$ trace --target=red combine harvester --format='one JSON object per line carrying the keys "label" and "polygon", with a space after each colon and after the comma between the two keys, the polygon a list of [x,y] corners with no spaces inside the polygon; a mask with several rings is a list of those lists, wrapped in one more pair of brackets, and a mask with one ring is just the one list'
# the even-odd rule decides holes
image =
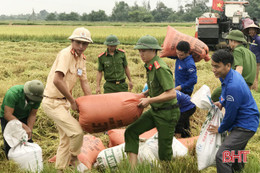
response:
{"label": "red combine harvester", "polygon": [[195,37],[199,39],[209,46],[210,48],[217,49],[226,47],[226,43],[224,37],[228,34],[230,30],[238,29],[241,30],[246,26],[254,21],[250,19],[248,14],[245,10],[245,5],[247,5],[250,3],[247,1],[226,1],[222,3],[224,7],[223,11],[220,14],[216,13],[209,12],[205,13],[200,17],[196,19],[196,30]]}

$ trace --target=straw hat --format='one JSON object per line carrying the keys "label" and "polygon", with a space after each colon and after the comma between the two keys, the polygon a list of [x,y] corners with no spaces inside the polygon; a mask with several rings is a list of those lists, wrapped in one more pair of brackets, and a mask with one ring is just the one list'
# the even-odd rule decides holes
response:
{"label": "straw hat", "polygon": [[254,23],[250,25],[243,29],[244,34],[249,35],[249,28],[256,28],[257,32],[256,30],[257,34],[260,34],[260,28],[256,25]]}

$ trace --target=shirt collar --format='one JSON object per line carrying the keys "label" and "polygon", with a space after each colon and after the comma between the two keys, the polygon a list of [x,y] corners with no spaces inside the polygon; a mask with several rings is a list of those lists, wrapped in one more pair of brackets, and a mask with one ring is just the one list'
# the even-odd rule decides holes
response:
{"label": "shirt collar", "polygon": [[[108,49],[108,47],[105,52],[106,56],[110,55]],[[116,48],[114,52],[117,53],[118,51]]]}
{"label": "shirt collar", "polygon": [[72,55],[76,58],[77,57],[82,57],[85,61],[86,59],[86,57],[82,52],[81,56],[78,55],[76,51],[75,51],[72,47],[70,51]]}
{"label": "shirt collar", "polygon": [[223,78],[219,78],[222,84],[227,84],[229,80],[231,80],[233,77],[234,70],[232,69],[230,69],[230,70],[224,79]]}
{"label": "shirt collar", "polygon": [[160,57],[156,56],[151,59],[153,60],[150,60],[150,62],[144,65],[145,67],[151,71],[153,67],[154,63],[154,61],[158,61],[160,59],[158,58]]}

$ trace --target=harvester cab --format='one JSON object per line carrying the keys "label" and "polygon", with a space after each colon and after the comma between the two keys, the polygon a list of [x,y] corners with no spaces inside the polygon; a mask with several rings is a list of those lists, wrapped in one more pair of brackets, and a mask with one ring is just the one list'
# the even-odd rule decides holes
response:
{"label": "harvester cab", "polygon": [[245,5],[247,5],[250,3],[247,1],[225,1],[223,5],[224,6],[223,11],[219,13],[215,13],[209,12],[205,13],[201,16],[197,18],[196,19],[196,30],[195,37],[199,39],[209,46],[209,47],[214,49],[225,48],[227,45],[225,39],[224,39],[230,30],[238,29],[241,30],[243,29],[243,20],[247,18],[249,18],[249,16],[247,12],[245,12]]}

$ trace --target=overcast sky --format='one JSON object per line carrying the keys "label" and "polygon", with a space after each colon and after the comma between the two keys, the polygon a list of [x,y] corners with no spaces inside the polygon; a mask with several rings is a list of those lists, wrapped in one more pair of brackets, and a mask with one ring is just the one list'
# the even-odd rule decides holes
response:
{"label": "overcast sky", "polygon": [[[49,12],[55,12],[59,13],[66,12],[64,13],[76,12],[80,14],[86,13],[90,13],[92,10],[96,11],[100,10],[104,10],[108,16],[111,14],[116,2],[123,1],[121,0],[0,0],[0,15],[4,14],[5,15],[29,14],[31,14],[33,8],[36,14],[40,12],[40,11],[45,9]],[[178,2],[184,4],[188,2],[192,2],[192,0],[150,0],[151,9],[155,9],[157,1],[163,2],[168,8],[172,8],[173,10],[177,10]],[[147,0],[124,0],[129,6],[133,6],[135,1],[140,7],[144,1],[149,2]]]}

